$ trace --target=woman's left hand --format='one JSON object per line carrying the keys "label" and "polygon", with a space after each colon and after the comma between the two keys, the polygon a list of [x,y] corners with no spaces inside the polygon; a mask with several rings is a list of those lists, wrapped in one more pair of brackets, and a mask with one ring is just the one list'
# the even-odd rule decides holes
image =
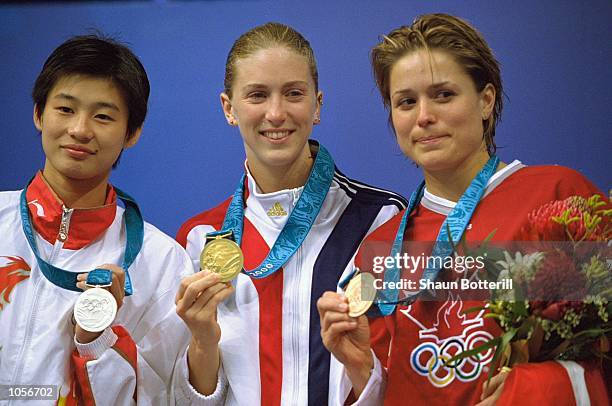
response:
{"label": "woman's left hand", "polygon": [[492,377],[490,381],[485,381],[483,384],[483,388],[481,396],[481,401],[475,406],[488,406],[495,405],[499,399],[503,391],[504,385],[506,379],[509,374],[509,371],[502,371],[494,377]]}

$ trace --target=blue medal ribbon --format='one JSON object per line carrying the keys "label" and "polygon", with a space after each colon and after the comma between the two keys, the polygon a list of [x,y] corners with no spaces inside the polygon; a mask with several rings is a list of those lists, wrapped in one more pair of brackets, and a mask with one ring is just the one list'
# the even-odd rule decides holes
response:
{"label": "blue medal ribbon", "polygon": [[108,269],[102,268],[96,268],[88,273],[86,281],[86,284],[92,286],[104,287],[112,285],[112,271]]}
{"label": "blue medal ribbon", "polygon": [[[495,172],[500,160],[497,156],[492,156],[472,181],[453,209],[449,214],[441,226],[433,250],[423,274],[422,279],[434,282],[441,268],[432,265],[436,263],[440,264],[444,261],[436,261],[435,258],[445,258],[452,254],[454,245],[459,242],[472,216],[474,211],[483,195],[488,182]],[[420,202],[424,194],[425,182],[422,182],[412,194],[409,201],[409,205],[402,218],[392,246],[390,257],[394,257],[401,253],[404,233],[410,214]],[[421,291],[412,293],[408,298],[398,301],[399,290],[395,289],[388,289],[380,292],[377,302],[380,313],[384,316],[391,314],[398,303],[414,301]],[[385,270],[384,282],[397,282],[400,278],[400,270],[394,266]]]}
{"label": "blue medal ribbon", "polygon": [[[330,154],[323,146],[320,145],[309,177],[299,198],[286,223],[263,262],[252,270],[244,270],[245,273],[254,278],[263,278],[279,270],[302,244],[309,232],[322,206],[332,181],[335,170],[334,162]],[[236,244],[240,245],[243,231],[244,215],[244,196],[246,175],[243,175],[227,210],[221,232],[208,233],[218,235],[232,230]]]}
{"label": "blue medal ribbon", "polygon": [[[125,206],[126,243],[122,267],[125,271],[125,295],[130,296],[133,291],[131,280],[128,270],[142,248],[144,236],[144,222],[138,206],[135,200],[123,191],[115,188],[116,193]],[[49,264],[40,257],[37,247],[33,229],[28,210],[26,196],[27,185],[21,193],[20,202],[20,211],[24,233],[32,251],[43,274],[50,281],[60,287],[73,291],[82,292],[76,285],[79,273],[67,271]],[[112,278],[112,273],[105,269],[97,268],[88,273],[87,284],[94,285],[110,285]]]}

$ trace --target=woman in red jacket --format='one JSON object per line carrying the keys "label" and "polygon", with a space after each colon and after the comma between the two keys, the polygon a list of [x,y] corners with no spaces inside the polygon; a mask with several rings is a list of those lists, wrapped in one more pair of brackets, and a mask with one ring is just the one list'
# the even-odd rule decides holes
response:
{"label": "woman in red jacket", "polygon": [[[584,177],[571,169],[557,166],[525,166],[519,161],[504,164],[495,155],[495,126],[501,115],[503,90],[498,62],[479,32],[463,20],[443,13],[418,17],[413,24],[391,31],[372,51],[372,63],[375,77],[400,147],[405,155],[422,169],[425,181],[413,195],[409,208],[382,226],[369,237],[362,247],[372,247],[374,242],[396,242],[398,247],[414,247],[427,242],[444,241],[448,229],[453,240],[483,241],[495,230],[493,241],[507,242],[516,240],[531,211],[546,203],[576,195],[589,196],[600,191]],[[466,300],[466,292],[440,289],[435,300],[426,300],[422,294],[411,304],[382,303],[379,307],[384,318],[349,317],[347,299],[335,292],[326,292],[318,302],[324,344],[347,369],[347,392],[351,387],[360,404],[404,404],[408,400],[413,404],[493,404],[498,401],[567,404],[606,401],[606,392],[599,372],[573,362],[526,364],[500,372],[485,386],[489,368],[493,367],[492,350],[450,365],[445,362],[460,351],[478,346],[502,333],[496,323],[481,313],[462,314],[463,310],[483,302]],[[441,281],[439,269],[429,268],[412,274],[413,280]],[[374,262],[362,252],[356,260],[362,271],[373,271]],[[408,248],[411,256],[419,253]]]}

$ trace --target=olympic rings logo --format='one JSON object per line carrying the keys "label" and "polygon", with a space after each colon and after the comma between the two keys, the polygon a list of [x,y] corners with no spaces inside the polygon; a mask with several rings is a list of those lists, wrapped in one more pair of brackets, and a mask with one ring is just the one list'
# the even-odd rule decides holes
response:
{"label": "olympic rings logo", "polygon": [[439,344],[431,342],[423,342],[412,351],[410,361],[412,367],[419,375],[427,377],[431,384],[439,388],[445,387],[453,382],[455,378],[462,382],[467,382],[475,380],[479,377],[485,365],[491,362],[494,354],[494,347],[473,356],[444,365],[454,356],[464,351],[473,349],[493,339],[492,335],[485,331],[476,331],[464,338],[452,337]]}

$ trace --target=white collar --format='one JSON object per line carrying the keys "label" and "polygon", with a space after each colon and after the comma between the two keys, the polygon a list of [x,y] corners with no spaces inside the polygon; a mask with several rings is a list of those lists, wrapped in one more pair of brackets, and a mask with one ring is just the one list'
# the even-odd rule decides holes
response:
{"label": "white collar", "polygon": [[255,215],[271,225],[275,228],[282,228],[285,224],[300,196],[304,188],[304,185],[297,188],[284,189],[276,192],[266,193],[262,192],[248,168],[246,160],[245,162],[245,169],[247,176],[247,185],[249,193],[247,200],[247,206]]}
{"label": "white collar", "polygon": [[247,161],[245,159],[244,165],[247,176],[248,182],[248,187],[249,193],[253,194],[259,198],[267,198],[279,196],[282,196],[286,194],[291,194],[292,196],[295,194],[299,196],[304,188],[304,185],[297,188],[284,189],[279,191],[268,193],[263,193],[257,184],[247,165]]}
{"label": "white collar", "polygon": [[[447,199],[435,195],[431,193],[425,187],[423,199],[421,200],[421,204],[428,209],[445,216],[449,214],[451,210],[455,207],[456,203]],[[489,180],[484,193],[483,198],[487,195],[512,174],[525,166],[519,160],[515,160],[494,174]]]}

